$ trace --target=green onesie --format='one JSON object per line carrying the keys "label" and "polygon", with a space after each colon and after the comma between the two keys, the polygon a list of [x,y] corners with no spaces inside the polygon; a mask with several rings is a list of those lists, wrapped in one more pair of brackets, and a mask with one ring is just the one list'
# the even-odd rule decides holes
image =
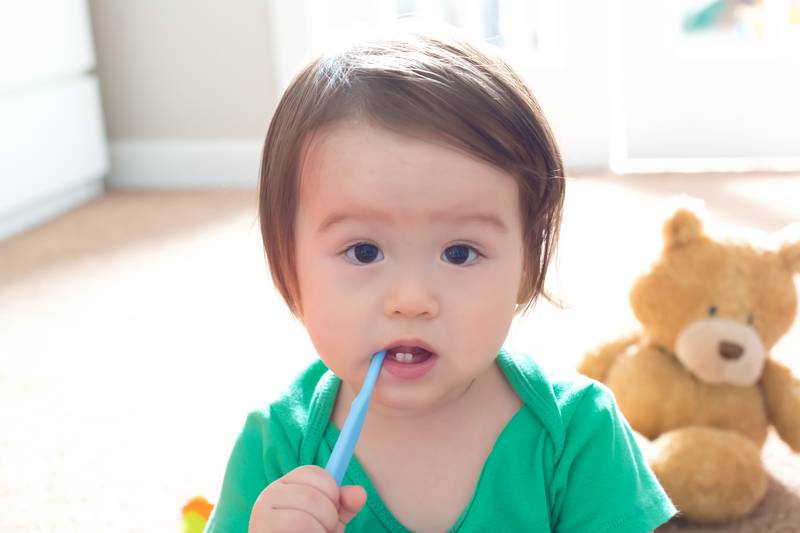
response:
{"label": "green onesie", "polygon": [[[454,532],[483,532],[492,531],[601,533],[605,532],[648,533],[677,513],[675,508],[661,488],[637,446],[628,423],[619,412],[611,392],[604,385],[579,375],[552,382],[530,356],[501,349],[496,360],[509,382],[524,403],[498,437],[484,465],[471,500],[449,531]],[[302,464],[325,466],[339,433],[330,418],[340,381],[320,360],[309,366],[280,398],[266,409],[250,413],[229,458],[221,493],[205,531],[213,533],[246,533],[254,500],[268,484]],[[342,484],[364,486],[368,501],[346,528],[346,532],[406,532],[410,531],[390,512],[354,455]]]}

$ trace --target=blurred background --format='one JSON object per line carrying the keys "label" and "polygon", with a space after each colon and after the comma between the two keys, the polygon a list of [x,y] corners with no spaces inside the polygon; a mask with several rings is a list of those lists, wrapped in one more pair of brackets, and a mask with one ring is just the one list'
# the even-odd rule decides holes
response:
{"label": "blurred background", "polygon": [[[292,319],[271,283],[260,242],[255,194],[262,143],[272,111],[293,73],[316,53],[358,31],[410,17],[451,25],[496,45],[529,84],[550,122],[563,153],[569,182],[560,250],[548,284],[565,309],[541,302],[530,315],[515,320],[507,344],[534,354],[552,370],[570,370],[585,349],[637,326],[626,301],[630,284],[660,251],[660,225],[673,195],[688,194],[705,202],[711,220],[726,228],[767,236],[800,219],[800,1],[796,0],[608,0],[341,0],[337,1],[195,0],[0,0],[0,531],[177,531],[182,504],[197,493],[216,500],[228,455],[248,410],[265,406],[316,355],[302,328]],[[742,531],[768,531],[774,521],[800,522],[800,465],[784,448],[773,447],[774,474],[769,503]],[[776,347],[776,357],[798,360],[800,325]]]}

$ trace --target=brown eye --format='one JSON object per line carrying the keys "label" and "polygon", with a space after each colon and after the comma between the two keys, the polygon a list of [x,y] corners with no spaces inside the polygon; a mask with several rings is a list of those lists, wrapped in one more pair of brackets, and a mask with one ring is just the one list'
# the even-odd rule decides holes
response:
{"label": "brown eye", "polygon": [[747,318],[747,322],[749,325],[753,325],[754,321],[754,315],[751,313],[749,313]]}

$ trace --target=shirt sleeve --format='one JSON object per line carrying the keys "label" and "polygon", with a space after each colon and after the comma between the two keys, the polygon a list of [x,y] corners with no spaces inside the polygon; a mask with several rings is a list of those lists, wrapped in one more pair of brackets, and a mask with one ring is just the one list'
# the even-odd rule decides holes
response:
{"label": "shirt sleeve", "polygon": [[289,466],[284,463],[296,461],[288,457],[290,446],[281,444],[286,440],[275,424],[270,424],[268,413],[262,411],[255,411],[249,414],[242,430],[238,436],[227,464],[220,495],[205,528],[203,533],[247,533],[251,511],[256,500],[269,483],[278,478],[281,470]]}
{"label": "shirt sleeve", "polygon": [[677,512],[646,462],[629,425],[619,410],[611,391],[601,383],[593,381],[566,399],[563,405],[565,432],[564,444],[556,463],[550,490],[553,530],[559,533],[601,533],[622,532],[629,533],[650,532],[668,520]]}

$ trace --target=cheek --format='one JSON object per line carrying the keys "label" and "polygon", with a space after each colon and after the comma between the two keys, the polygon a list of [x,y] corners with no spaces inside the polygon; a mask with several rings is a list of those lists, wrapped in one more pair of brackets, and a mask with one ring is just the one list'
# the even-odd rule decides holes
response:
{"label": "cheek", "polygon": [[298,283],[304,307],[308,307],[308,314],[318,315],[330,324],[346,319],[365,307],[364,298],[364,287],[368,285],[364,276],[355,274],[342,265],[344,259],[337,257],[331,257],[320,254],[316,257],[310,256],[304,257],[305,263],[298,262]]}
{"label": "cheek", "polygon": [[347,301],[340,286],[328,276],[325,269],[313,266],[307,261],[303,263],[298,262],[298,280],[307,326],[311,326],[318,321],[324,321],[326,317],[333,320],[342,315],[338,312],[347,306]]}
{"label": "cheek", "polygon": [[338,286],[331,278],[328,264],[329,258],[321,250],[320,244],[312,240],[301,227],[296,238],[296,253],[298,285],[304,307],[315,308],[328,308],[335,299]]}
{"label": "cheek", "polygon": [[325,364],[340,375],[347,374],[343,367],[345,360],[357,344],[359,339],[353,338],[353,332],[360,331],[359,325],[366,323],[366,307],[358,299],[358,293],[350,289],[335,273],[331,258],[307,253],[299,246],[298,255],[298,283],[303,304],[303,324],[317,352]]}
{"label": "cheek", "polygon": [[479,296],[484,308],[488,311],[504,313],[511,309],[512,314],[516,303],[522,277],[522,256],[521,251],[505,260],[496,264],[492,269],[477,286]]}
{"label": "cheek", "polygon": [[326,365],[339,375],[346,374],[343,366],[348,355],[358,345],[351,332],[358,331],[357,326],[360,319],[362,324],[364,318],[352,315],[353,309],[349,307],[346,300],[336,303],[337,298],[333,295],[329,294],[323,286],[317,287],[308,287],[310,297],[305,311],[304,326],[311,341],[320,357]]}
{"label": "cheek", "polygon": [[496,277],[485,277],[478,283],[473,283],[466,286],[458,286],[453,288],[451,306],[461,310],[462,314],[471,316],[475,319],[490,319],[497,313],[501,314],[505,311],[513,312],[519,282],[510,283],[510,277],[505,276],[500,278]]}
{"label": "cheek", "polygon": [[515,268],[511,265],[496,270],[488,271],[483,275],[466,283],[455,284],[448,288],[449,297],[447,302],[448,314],[453,317],[452,325],[457,327],[458,331],[452,332],[465,341],[465,346],[479,346],[483,349],[492,348],[504,340],[513,318],[522,267]]}

